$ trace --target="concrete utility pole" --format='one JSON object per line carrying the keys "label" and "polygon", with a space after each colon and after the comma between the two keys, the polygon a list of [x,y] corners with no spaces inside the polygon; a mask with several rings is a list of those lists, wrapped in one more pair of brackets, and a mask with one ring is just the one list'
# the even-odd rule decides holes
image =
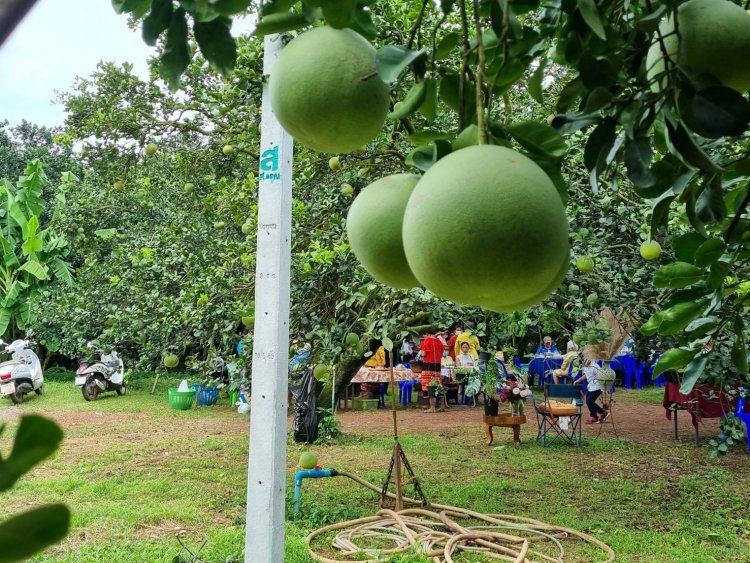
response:
{"label": "concrete utility pole", "polygon": [[[252,369],[252,389],[245,550],[245,563],[281,563],[284,559],[285,496],[286,465],[289,327],[292,183],[293,140],[283,129],[272,113],[268,88],[265,84],[262,97],[262,119],[255,289],[255,318]],[[270,75],[283,46],[280,35],[264,38],[264,75]]]}

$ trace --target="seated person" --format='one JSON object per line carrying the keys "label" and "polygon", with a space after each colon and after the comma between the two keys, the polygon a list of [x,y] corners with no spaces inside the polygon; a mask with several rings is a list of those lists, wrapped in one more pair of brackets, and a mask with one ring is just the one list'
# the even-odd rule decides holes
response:
{"label": "seated person", "polygon": [[[365,399],[375,399],[380,397],[381,382],[368,382],[360,384],[360,396]],[[384,348],[381,344],[364,364],[365,366],[373,368],[382,368],[386,367],[386,353]]]}
{"label": "seated person", "polygon": [[537,355],[542,355],[559,354],[558,349],[553,345],[551,337],[547,335],[543,337],[543,341],[542,345],[538,347],[535,353]]}
{"label": "seated person", "polygon": [[470,346],[468,342],[462,342],[460,349],[460,353],[456,357],[456,366],[460,368],[474,367],[475,363],[475,358],[470,352]]}
{"label": "seated person", "polygon": [[571,363],[578,355],[578,347],[574,342],[570,341],[567,344],[567,352],[563,357],[563,362],[560,368],[554,369],[552,373],[555,385],[559,383],[560,378],[569,376],[568,375]]}

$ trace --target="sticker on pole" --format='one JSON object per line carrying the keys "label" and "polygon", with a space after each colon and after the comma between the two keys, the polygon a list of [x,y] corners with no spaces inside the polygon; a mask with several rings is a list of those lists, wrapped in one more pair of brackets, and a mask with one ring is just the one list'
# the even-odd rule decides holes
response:
{"label": "sticker on pole", "polygon": [[278,172],[279,168],[279,146],[274,147],[266,150],[262,153],[260,163],[260,174],[259,179],[262,181],[281,181],[281,174]]}

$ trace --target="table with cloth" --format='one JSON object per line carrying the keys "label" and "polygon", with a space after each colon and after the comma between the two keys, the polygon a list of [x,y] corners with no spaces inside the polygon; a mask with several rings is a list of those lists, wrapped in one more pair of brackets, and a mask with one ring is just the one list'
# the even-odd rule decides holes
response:
{"label": "table with cloth", "polygon": [[[354,384],[360,384],[360,391],[380,398],[382,407],[383,396],[385,392],[387,385],[390,381],[390,368],[378,366],[374,367],[362,365],[350,382],[350,388]],[[401,365],[396,365],[393,370],[393,376],[396,383],[407,381],[411,382],[415,377],[414,373],[409,369]]]}
{"label": "table with cloth", "polygon": [[538,375],[539,384],[542,384],[545,380],[545,375],[553,370],[561,367],[563,362],[563,356],[535,356],[530,362],[528,367],[529,379],[529,384],[532,384],[534,380],[534,375]]}
{"label": "table with cloth", "polygon": [[695,431],[695,441],[699,440],[698,424],[702,418],[721,418],[736,408],[736,397],[728,397],[720,388],[708,385],[696,385],[689,394],[680,393],[680,382],[668,376],[663,399],[663,406],[666,411],[666,418],[674,421],[674,435],[676,440],[678,436],[677,414],[679,410],[685,410],[690,413]]}

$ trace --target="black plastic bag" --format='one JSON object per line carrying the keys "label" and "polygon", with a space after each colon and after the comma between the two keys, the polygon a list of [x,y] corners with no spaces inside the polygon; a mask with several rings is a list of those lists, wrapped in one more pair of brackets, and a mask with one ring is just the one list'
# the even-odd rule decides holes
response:
{"label": "black plastic bag", "polygon": [[313,443],[318,437],[318,418],[316,404],[316,381],[310,368],[301,371],[290,373],[290,389],[295,401],[294,405],[293,436],[296,443]]}

